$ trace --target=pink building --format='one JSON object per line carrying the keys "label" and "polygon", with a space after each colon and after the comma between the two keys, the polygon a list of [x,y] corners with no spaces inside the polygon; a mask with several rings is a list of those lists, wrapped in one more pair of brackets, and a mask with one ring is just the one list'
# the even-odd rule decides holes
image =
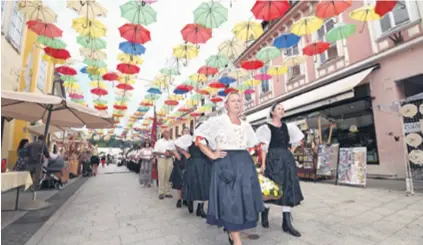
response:
{"label": "pink building", "polygon": [[[263,83],[256,88],[256,93],[246,98],[245,105],[245,114],[248,121],[256,126],[265,122],[270,106],[277,102],[284,102],[287,120],[294,120],[318,112],[330,117],[337,125],[334,135],[334,140],[340,143],[341,147],[366,146],[368,153],[368,174],[403,178],[405,174],[405,161],[402,118],[395,109],[399,101],[413,95],[423,92],[423,27],[420,14],[423,8],[418,1],[405,1],[404,6],[397,8],[382,19],[367,23],[357,22],[349,18],[349,12],[367,3],[353,0],[353,6],[337,18],[327,20],[320,30],[307,38],[303,37],[297,45],[284,51],[282,55],[260,70],[264,73],[271,65],[282,65],[284,60],[288,57],[302,54],[302,48],[312,41],[324,41],[325,34],[339,22],[357,24],[357,33],[345,40],[336,42],[322,55],[307,58],[306,62],[290,68],[286,74]],[[277,20],[265,27],[266,32],[247,49],[235,62],[235,66],[248,59],[254,59],[256,54],[261,48],[272,45],[274,39],[283,33],[289,33],[292,23],[301,18],[313,14],[317,1],[291,1],[293,5],[283,18]],[[353,126],[358,127],[358,132],[352,136],[348,133]]]}

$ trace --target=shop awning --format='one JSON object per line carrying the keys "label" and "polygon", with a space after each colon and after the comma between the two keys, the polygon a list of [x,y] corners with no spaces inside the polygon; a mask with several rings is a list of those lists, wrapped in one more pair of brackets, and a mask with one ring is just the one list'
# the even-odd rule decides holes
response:
{"label": "shop awning", "polygon": [[[299,113],[343,100],[354,97],[354,88],[358,85],[373,71],[374,67],[372,67],[337,81],[315,89],[311,91],[304,93],[290,99],[283,101],[283,104],[286,112],[285,115],[288,116]],[[269,114],[269,108],[247,115],[247,121],[251,123],[264,120]]]}

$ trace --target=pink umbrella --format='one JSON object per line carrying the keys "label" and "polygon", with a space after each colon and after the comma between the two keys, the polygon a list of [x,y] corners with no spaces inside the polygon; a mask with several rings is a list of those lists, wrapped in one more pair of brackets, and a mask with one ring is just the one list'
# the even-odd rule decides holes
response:
{"label": "pink umbrella", "polygon": [[75,99],[83,99],[84,97],[84,95],[76,93],[70,93],[69,96],[70,98]]}
{"label": "pink umbrella", "polygon": [[253,77],[254,79],[264,81],[264,80],[268,80],[272,78],[272,76],[264,73],[260,73],[262,74],[258,74]]}
{"label": "pink umbrella", "polygon": [[159,0],[136,0],[139,2],[150,4],[157,2]]}
{"label": "pink umbrella", "polygon": [[244,94],[251,94],[255,93],[255,90],[251,89],[248,89],[244,91]]}

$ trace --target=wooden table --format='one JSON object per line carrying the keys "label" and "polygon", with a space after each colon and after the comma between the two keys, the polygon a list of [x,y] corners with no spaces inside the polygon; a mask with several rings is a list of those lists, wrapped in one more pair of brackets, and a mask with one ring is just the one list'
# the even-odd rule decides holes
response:
{"label": "wooden table", "polygon": [[19,200],[20,187],[24,186],[26,191],[33,183],[30,173],[28,171],[24,171],[16,172],[18,171],[13,171],[11,172],[1,173],[1,191],[2,193],[12,189],[16,188],[17,191],[16,196],[15,209],[13,210],[18,210]]}

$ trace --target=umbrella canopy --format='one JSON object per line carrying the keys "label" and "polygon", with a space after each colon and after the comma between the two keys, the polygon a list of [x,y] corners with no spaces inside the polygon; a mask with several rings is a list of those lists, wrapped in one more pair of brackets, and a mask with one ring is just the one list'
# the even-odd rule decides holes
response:
{"label": "umbrella canopy", "polygon": [[[47,126],[43,123],[38,124],[33,126],[30,126],[26,128],[31,134],[36,135],[44,135],[45,126]],[[50,134],[62,131],[65,131],[69,129],[65,128],[64,128],[51,125],[48,129],[48,133]]]}
{"label": "umbrella canopy", "polygon": [[241,41],[234,38],[229,40],[224,41],[220,44],[218,48],[219,52],[219,56],[220,55],[224,56],[230,59],[233,59],[239,56],[245,49],[245,43],[242,41]]}
{"label": "umbrella canopy", "polygon": [[46,36],[50,38],[54,38],[61,37],[63,32],[63,31],[53,24],[51,24],[39,21],[32,20],[27,22],[28,29],[32,30],[34,32],[38,35]]}
{"label": "umbrella canopy", "polygon": [[128,2],[120,6],[121,14],[121,16],[129,21],[134,24],[143,25],[148,25],[153,23],[156,22],[156,18],[157,14],[155,10],[148,4],[143,3],[143,1],[128,1]]}
{"label": "umbrella canopy", "polygon": [[277,48],[283,49],[284,48],[289,48],[295,45],[299,42],[301,38],[298,36],[294,34],[290,33],[284,33],[286,34],[281,34],[279,37],[274,40],[273,45],[274,46]]}
{"label": "umbrella canopy", "polygon": [[331,18],[336,16],[340,14],[350,7],[352,4],[352,0],[338,0],[336,1],[321,1],[316,7],[316,16],[323,19]]}
{"label": "umbrella canopy", "polygon": [[184,41],[189,42],[193,44],[203,44],[207,42],[212,36],[212,30],[208,28],[206,28],[198,24],[187,24],[181,31]]}
{"label": "umbrella canopy", "polygon": [[56,96],[30,93],[26,92],[2,91],[1,96],[1,115],[9,119],[18,119],[32,122],[41,120],[45,123],[50,123],[53,125],[61,127],[74,127],[79,128],[85,126],[92,128],[108,128],[113,126],[113,119],[106,114],[100,113],[87,107],[71,102],[67,101],[62,98]]}
{"label": "umbrella canopy", "polygon": [[228,20],[228,9],[218,2],[203,2],[198,8],[194,10],[194,17],[195,23],[197,23],[207,28],[217,28],[222,25],[222,24]]}
{"label": "umbrella canopy", "polygon": [[256,21],[244,21],[235,25],[235,26],[232,30],[233,33],[236,38],[242,41],[247,41],[254,40],[261,36],[264,32],[261,23]]}
{"label": "umbrella canopy", "polygon": [[37,42],[45,46],[50,47],[56,49],[62,49],[66,48],[67,45],[66,44],[64,41],[58,38],[52,38],[45,36],[41,36],[41,35],[37,37],[36,42]]}
{"label": "umbrella canopy", "polygon": [[151,36],[150,31],[143,27],[143,26],[135,24],[131,24],[127,23],[118,28],[121,36],[122,37],[131,42],[143,44],[151,40]]}
{"label": "umbrella canopy", "polygon": [[92,0],[82,0],[78,1],[72,0],[68,0],[67,3],[67,7],[73,10],[80,16],[87,17],[85,18],[93,19],[99,17],[106,17],[107,15],[107,9],[100,5],[99,3]]}
{"label": "umbrella canopy", "polygon": [[52,23],[57,21],[57,16],[55,12],[47,6],[43,5],[42,1],[38,0],[33,0],[31,1],[20,1],[18,5],[18,10],[24,15],[27,20],[33,20],[40,21],[48,23]]}

